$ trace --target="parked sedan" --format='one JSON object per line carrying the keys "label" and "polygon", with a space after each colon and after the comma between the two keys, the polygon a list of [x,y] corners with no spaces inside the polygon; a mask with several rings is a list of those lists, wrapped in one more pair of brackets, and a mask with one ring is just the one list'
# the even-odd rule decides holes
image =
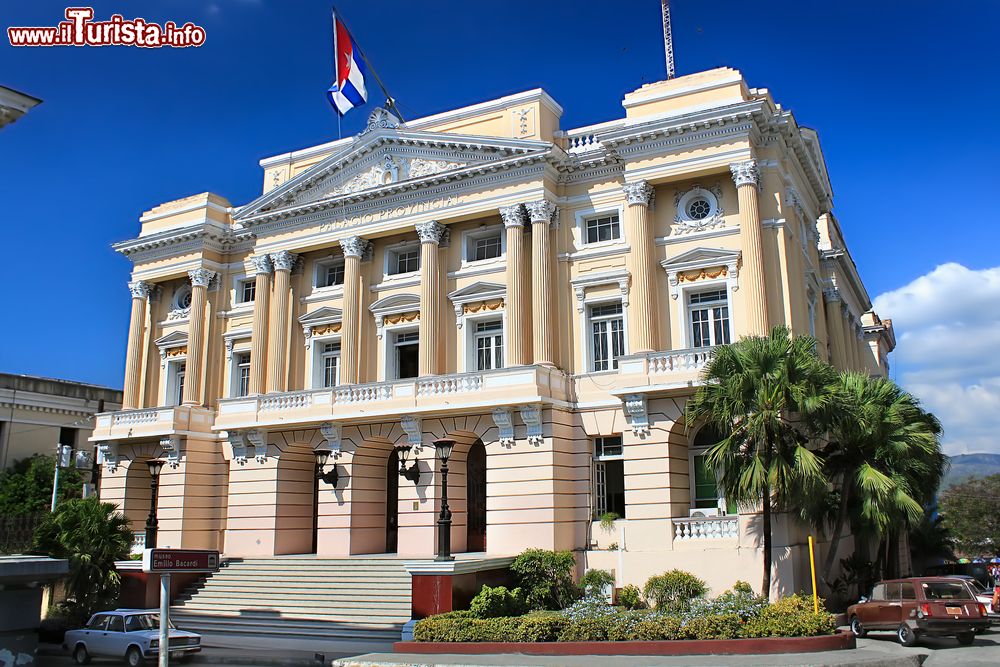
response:
{"label": "parked sedan", "polygon": [[988,628],[990,623],[985,606],[975,598],[971,590],[965,582],[943,577],[921,577],[883,581],[875,585],[871,596],[848,608],[848,619],[854,636],[863,637],[871,630],[887,630],[896,632],[899,642],[905,646],[913,646],[920,636],[955,636],[960,644],[967,645],[973,643],[975,632]]}
{"label": "parked sedan", "polygon": [[[146,659],[157,657],[159,650],[159,613],[155,611],[120,609],[113,611],[94,614],[83,629],[66,631],[63,649],[69,651],[78,665],[87,665],[93,657],[124,658],[130,667],[137,667]],[[194,633],[177,630],[171,622],[169,630],[169,646],[171,657],[188,655],[201,650],[201,637]]]}

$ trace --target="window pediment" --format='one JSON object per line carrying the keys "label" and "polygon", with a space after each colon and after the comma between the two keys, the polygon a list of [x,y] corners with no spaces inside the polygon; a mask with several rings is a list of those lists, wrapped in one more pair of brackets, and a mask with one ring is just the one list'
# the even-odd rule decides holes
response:
{"label": "window pediment", "polygon": [[418,295],[408,294],[398,294],[379,299],[368,308],[375,315],[377,335],[379,339],[383,337],[383,327],[387,321],[392,324],[403,322],[415,322],[419,320],[420,299]]}
{"label": "window pediment", "polygon": [[678,285],[683,282],[695,282],[700,280],[724,278],[731,290],[736,291],[738,287],[738,276],[741,252],[736,250],[705,248],[697,248],[663,261],[661,265],[667,274],[671,298],[677,299],[679,295]]}
{"label": "window pediment", "polygon": [[506,289],[505,285],[483,281],[479,281],[471,285],[449,293],[448,298],[452,301],[460,328],[462,324],[462,317],[466,311],[466,307],[472,304],[485,304],[488,310],[500,310],[506,297]]}

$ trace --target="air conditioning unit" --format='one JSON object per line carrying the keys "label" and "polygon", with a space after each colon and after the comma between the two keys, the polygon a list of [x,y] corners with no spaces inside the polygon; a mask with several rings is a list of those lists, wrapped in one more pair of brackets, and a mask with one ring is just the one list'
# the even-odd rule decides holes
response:
{"label": "air conditioning unit", "polygon": [[709,518],[722,516],[718,507],[714,508],[707,508],[691,509],[689,512],[689,518]]}

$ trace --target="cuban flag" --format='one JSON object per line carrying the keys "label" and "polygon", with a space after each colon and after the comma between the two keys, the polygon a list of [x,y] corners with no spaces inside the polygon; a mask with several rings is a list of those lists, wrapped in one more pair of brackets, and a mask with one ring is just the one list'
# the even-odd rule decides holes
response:
{"label": "cuban flag", "polygon": [[366,86],[367,68],[360,50],[342,21],[334,15],[333,20],[334,26],[335,80],[328,92],[329,100],[341,117],[349,111],[366,103],[368,96]]}

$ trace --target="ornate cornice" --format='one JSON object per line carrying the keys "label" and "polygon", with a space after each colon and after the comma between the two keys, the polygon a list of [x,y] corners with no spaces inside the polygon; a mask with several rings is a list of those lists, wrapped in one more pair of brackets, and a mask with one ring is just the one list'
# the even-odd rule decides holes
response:
{"label": "ornate cornice", "polygon": [[271,274],[273,271],[273,265],[269,255],[262,255],[251,257],[251,262],[254,268],[256,274]]}
{"label": "ornate cornice", "polygon": [[744,161],[730,164],[730,169],[734,182],[737,187],[744,185],[750,185],[757,186],[759,183],[760,174],[756,159],[751,159]]}
{"label": "ornate cornice", "polygon": [[623,184],[623,191],[626,196],[627,203],[630,205],[636,205],[647,206],[650,204],[654,191],[653,187],[645,180]]}
{"label": "ornate cornice", "polygon": [[528,215],[529,219],[532,223],[541,222],[547,222],[551,223],[556,213],[557,209],[556,205],[552,202],[546,199],[536,201],[528,202],[524,205]]}
{"label": "ornate cornice", "polygon": [[152,286],[151,284],[145,281],[133,281],[128,283],[129,289],[133,298],[144,299],[148,299]]}
{"label": "ornate cornice", "polygon": [[421,243],[431,243],[436,245],[440,244],[447,231],[447,227],[436,221],[432,220],[427,222],[416,224],[415,228]]}
{"label": "ornate cornice", "polygon": [[523,227],[526,219],[525,207],[521,204],[516,204],[500,208],[500,214],[505,227]]}
{"label": "ornate cornice", "polygon": [[339,240],[340,244],[345,257],[354,257],[363,258],[371,247],[371,242],[359,236],[353,236]]}
{"label": "ornate cornice", "polygon": [[285,250],[270,254],[269,256],[275,270],[291,271],[294,267],[298,259],[298,255],[289,251]]}
{"label": "ornate cornice", "polygon": [[202,268],[189,271],[188,274],[193,287],[203,287],[208,288],[217,274],[217,272]]}

